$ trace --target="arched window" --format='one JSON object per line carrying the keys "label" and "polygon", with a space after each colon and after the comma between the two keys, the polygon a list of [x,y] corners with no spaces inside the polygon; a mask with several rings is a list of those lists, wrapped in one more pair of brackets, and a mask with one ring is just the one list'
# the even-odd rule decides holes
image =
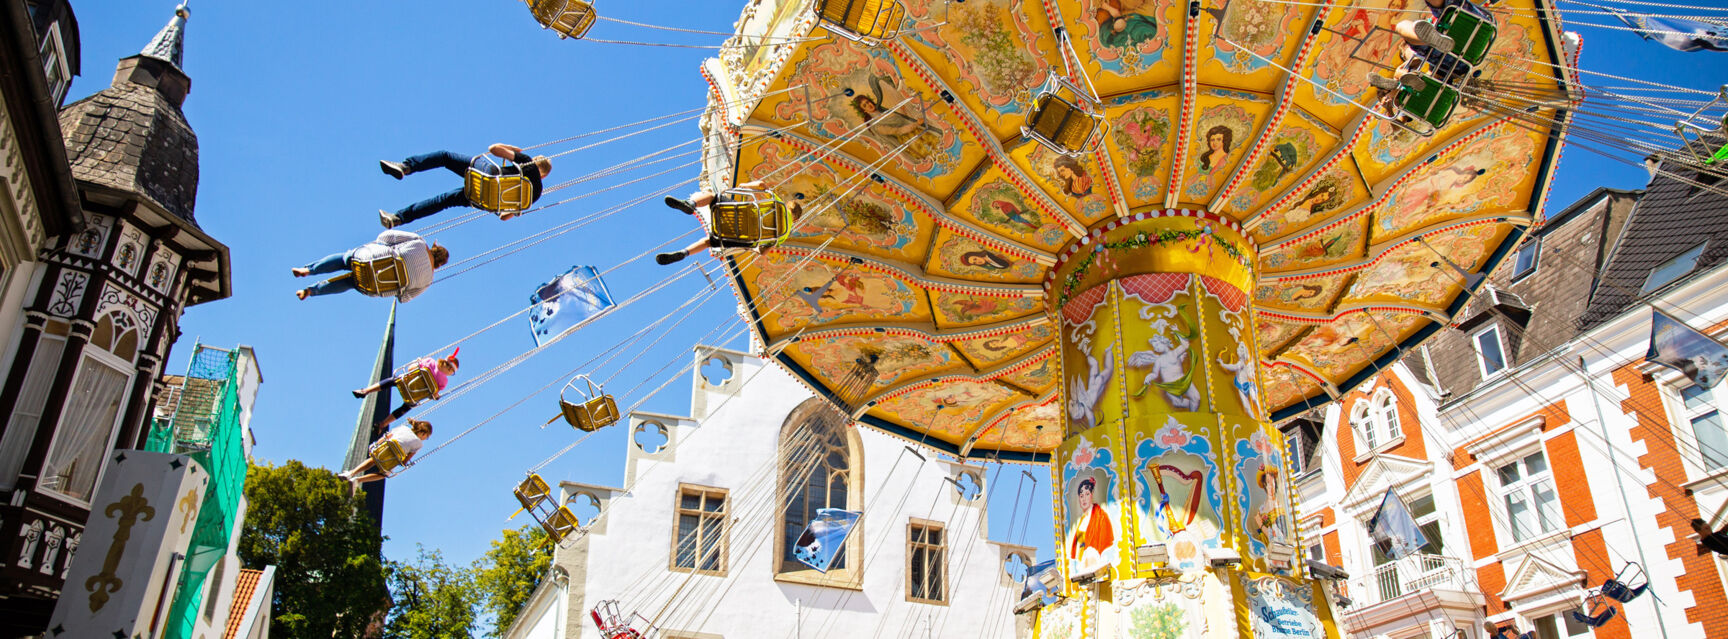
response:
{"label": "arched window", "polygon": [[1375,450],[1389,443],[1399,436],[1398,416],[1395,396],[1389,390],[1382,388],[1369,399],[1358,401],[1352,412],[1351,423],[1361,439],[1363,453]]}
{"label": "arched window", "polygon": [[781,550],[776,563],[776,577],[822,585],[856,586],[861,583],[862,547],[860,531],[854,530],[843,551],[839,553],[825,575],[796,560],[794,549],[799,536],[821,508],[860,510],[862,506],[862,449],[848,419],[821,398],[810,398],[794,409],[783,424],[778,451],[779,502],[783,507],[777,542]]}
{"label": "arched window", "polygon": [[112,444],[115,430],[124,413],[138,349],[139,333],[138,320],[128,311],[115,309],[102,316],[92,331],[88,346],[84,349],[38,482],[38,489],[87,503],[97,484],[104,454]]}

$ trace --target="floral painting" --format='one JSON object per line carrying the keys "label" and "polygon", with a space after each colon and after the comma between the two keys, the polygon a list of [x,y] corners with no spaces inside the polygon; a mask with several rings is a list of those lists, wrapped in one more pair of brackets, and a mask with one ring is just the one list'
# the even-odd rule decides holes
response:
{"label": "floral painting", "polygon": [[1161,186],[1158,179],[1173,129],[1170,114],[1165,110],[1150,105],[1127,110],[1111,124],[1110,137],[1119,153],[1118,169],[1126,180],[1128,189],[1137,200],[1148,200],[1157,196]]}
{"label": "floral painting", "polygon": [[1229,2],[1217,32],[1218,40],[1214,50],[1217,58],[1230,72],[1247,73],[1269,67],[1288,34],[1298,34],[1297,22],[1301,12],[1301,5],[1270,2]]}
{"label": "floral painting", "polygon": [[[1048,68],[1038,51],[1028,46],[1043,37],[1026,20],[1024,0],[973,0],[963,3],[940,0],[907,0],[904,4],[917,29],[908,34],[918,42],[942,50],[944,59],[955,62],[954,71],[975,90],[970,93],[990,108],[1003,113],[1020,113],[1030,105],[1029,91],[1044,83]],[[926,28],[941,23],[941,28]]]}

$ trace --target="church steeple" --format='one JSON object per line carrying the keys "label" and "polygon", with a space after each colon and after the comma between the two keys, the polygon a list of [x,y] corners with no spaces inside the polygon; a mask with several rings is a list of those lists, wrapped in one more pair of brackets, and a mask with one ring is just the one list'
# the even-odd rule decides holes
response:
{"label": "church steeple", "polygon": [[142,55],[167,62],[180,69],[182,63],[185,22],[190,15],[187,3],[181,3],[175,8],[174,16],[141,51]]}
{"label": "church steeple", "polygon": [[187,4],[182,3],[176,7],[173,17],[137,55],[124,58],[119,62],[113,84],[131,83],[153,88],[159,93],[176,109],[180,108],[190,89],[190,79],[182,69],[185,25],[190,13]]}

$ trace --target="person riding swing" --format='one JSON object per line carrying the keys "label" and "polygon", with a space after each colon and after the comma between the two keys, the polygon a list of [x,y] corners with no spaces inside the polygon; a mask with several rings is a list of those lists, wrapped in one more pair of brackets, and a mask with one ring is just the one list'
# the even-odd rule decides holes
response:
{"label": "person riding swing", "polygon": [[[657,254],[656,259],[657,264],[670,265],[708,248],[761,250],[782,240],[790,233],[790,226],[803,215],[802,203],[792,202],[787,210],[761,181],[751,181],[718,194],[706,191],[696,193],[688,201],[666,195],[664,202],[668,207],[695,216],[698,209],[708,207],[715,213],[708,237],[698,240],[681,251]],[[747,207],[756,218],[748,222],[749,231],[733,236],[729,235],[724,227],[720,208]]]}
{"label": "person riding swing", "polygon": [[[435,400],[440,398],[442,390],[447,387],[449,375],[455,375],[459,368],[458,348],[449,355],[438,359],[423,357],[414,361],[401,374],[383,379],[364,388],[352,391],[355,398],[362,398],[387,386],[397,384],[398,380],[418,371],[424,371],[429,375],[433,382],[429,399]],[[377,423],[380,428],[388,425],[397,419],[401,418],[421,403],[405,396],[402,404]]]}
{"label": "person riding swing", "polygon": [[[403,453],[400,464],[406,464],[422,447],[425,440],[429,439],[433,432],[433,426],[428,422],[414,419],[410,419],[408,424],[391,429],[379,441],[392,440],[399,446]],[[349,483],[351,492],[355,492],[361,484],[386,479],[388,471],[367,472],[379,467],[378,460],[369,456],[354,468],[336,475]]]}
{"label": "person riding swing", "polygon": [[[488,154],[512,162],[501,166],[493,162],[478,162],[486,156],[465,156],[451,151],[443,150],[410,157],[401,162],[380,161],[380,168],[386,174],[400,181],[407,175],[440,168],[446,169],[468,180],[470,172],[478,170],[490,177],[519,175],[527,179],[532,189],[528,205],[539,199],[543,191],[542,180],[550,174],[552,167],[550,158],[543,156],[527,156],[520,147],[501,143],[489,146]],[[416,202],[393,213],[379,209],[380,224],[388,229],[432,216],[449,208],[463,206],[486,208],[484,204],[474,201],[466,186]],[[508,220],[519,214],[521,210],[499,210],[499,219]]]}
{"label": "person riding swing", "polygon": [[435,278],[435,270],[448,262],[449,254],[446,248],[435,243],[428,244],[420,235],[400,230],[385,230],[373,241],[351,250],[326,256],[304,266],[291,269],[295,277],[336,273],[341,275],[297,291],[296,296],[303,301],[309,297],[358,290],[367,295],[377,297],[392,295],[405,304],[428,288]]}

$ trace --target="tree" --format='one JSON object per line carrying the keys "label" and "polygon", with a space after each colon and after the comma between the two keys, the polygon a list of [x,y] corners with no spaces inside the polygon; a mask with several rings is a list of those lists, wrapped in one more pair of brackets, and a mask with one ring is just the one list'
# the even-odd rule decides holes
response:
{"label": "tree", "polygon": [[480,596],[474,584],[475,568],[457,569],[447,565],[439,551],[418,547],[418,558],[412,563],[388,562],[388,581],[393,602],[384,632],[385,639],[442,639],[450,637],[470,637],[476,621],[476,609]]}
{"label": "tree", "polygon": [[552,547],[544,531],[534,525],[526,525],[518,529],[502,531],[501,538],[492,541],[490,549],[475,564],[475,580],[484,612],[492,617],[492,626],[487,636],[500,637],[510,627],[534,590],[547,573],[553,558]]}
{"label": "tree", "polygon": [[244,492],[249,504],[237,553],[244,565],[276,565],[277,573],[270,634],[279,637],[364,637],[368,626],[386,605],[385,571],[380,558],[381,534],[358,500],[349,493],[348,485],[326,469],[308,467],[293,459],[280,466],[251,464]]}

